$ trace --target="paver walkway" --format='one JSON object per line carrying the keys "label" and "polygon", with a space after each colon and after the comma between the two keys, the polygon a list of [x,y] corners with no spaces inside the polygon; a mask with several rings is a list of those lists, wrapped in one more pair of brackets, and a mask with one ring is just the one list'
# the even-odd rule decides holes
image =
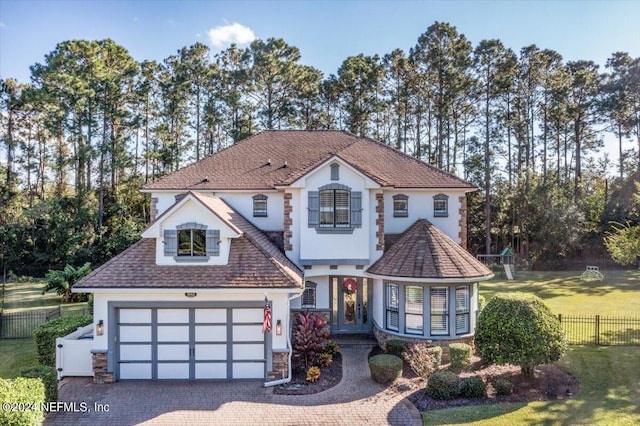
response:
{"label": "paver walkway", "polygon": [[[162,425],[346,425],[422,425],[422,419],[417,409],[400,395],[370,380],[367,356],[372,346],[341,346],[343,361],[343,380],[336,386],[319,394],[300,396],[274,395],[272,389],[263,387],[261,381],[207,382],[150,382],[120,382],[108,385],[94,385],[89,378],[70,378],[63,381],[60,388],[59,401],[78,403],[76,412],[66,411],[48,414],[44,425],[131,425],[135,424]],[[108,412],[94,412],[94,403],[108,405]],[[85,403],[90,411],[83,413],[80,403]]]}

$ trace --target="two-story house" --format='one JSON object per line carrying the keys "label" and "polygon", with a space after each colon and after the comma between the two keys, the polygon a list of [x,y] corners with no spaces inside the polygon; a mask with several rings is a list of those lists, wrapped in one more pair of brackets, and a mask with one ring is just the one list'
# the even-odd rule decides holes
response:
{"label": "two-story house", "polygon": [[[213,379],[266,378],[269,371],[280,371],[286,380],[290,366],[292,312],[300,310],[318,311],[327,319],[332,334],[374,334],[380,341],[392,336],[448,342],[473,338],[477,310],[478,282],[489,279],[493,273],[466,251],[466,194],[476,189],[471,184],[374,140],[339,131],[264,131],[143,187],[142,191],[151,195],[152,221],[137,243],[102,266],[73,287],[75,292],[93,292],[95,327],[93,350],[94,379],[99,382],[130,379]],[[263,333],[265,306],[270,308],[272,329]]]}

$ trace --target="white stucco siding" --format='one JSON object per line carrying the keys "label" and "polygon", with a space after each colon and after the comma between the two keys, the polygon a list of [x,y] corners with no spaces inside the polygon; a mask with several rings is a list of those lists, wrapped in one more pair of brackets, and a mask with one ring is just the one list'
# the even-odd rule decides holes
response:
{"label": "white stucco siding", "polygon": [[173,192],[151,193],[151,199],[155,198],[158,200],[156,205],[157,213],[156,217],[158,217],[165,211],[170,207],[176,203],[176,197],[177,195],[185,193],[185,191],[177,191]]}
{"label": "white stucco siding", "polygon": [[290,201],[291,211],[290,217],[292,222],[290,226],[291,236],[290,242],[292,250],[287,250],[286,253],[287,257],[293,262],[299,265],[300,256],[301,250],[300,251],[301,243],[301,227],[304,219],[304,226],[306,226],[307,208],[307,201],[301,202],[301,190],[295,188],[287,189],[287,193],[291,193],[291,197]]}
{"label": "white stucco siding", "polygon": [[[441,230],[456,242],[460,242],[459,231],[460,215],[459,211],[461,207],[459,197],[465,194],[464,192],[447,190],[443,191],[429,190],[431,191],[399,190],[394,191],[385,191],[384,196],[385,226],[385,233],[390,233],[395,234],[404,232],[407,228],[419,219],[427,219]],[[394,217],[394,203],[393,196],[397,194],[403,194],[408,196],[408,217]],[[448,196],[448,217],[434,217],[434,206],[433,197],[438,194],[444,194]]]}
{"label": "white stucco siding", "polygon": [[[267,231],[281,231],[283,228],[284,214],[284,193],[271,192],[239,193],[219,192],[215,194],[222,199],[258,228]],[[259,194],[267,196],[267,217],[253,217],[253,196]]]}
{"label": "white stucco siding", "polygon": [[[322,310],[328,310],[330,307],[330,301],[329,276],[310,276],[306,278],[305,277],[305,281],[309,281],[313,282],[317,284],[316,291],[316,305],[315,309]],[[291,309],[301,309],[301,298],[293,300],[291,304]]]}
{"label": "white stucco siding", "polygon": [[[289,311],[287,307],[287,300],[290,294],[286,291],[253,290],[247,291],[187,289],[159,291],[149,290],[125,290],[94,293],[94,321],[104,320],[105,330],[103,336],[94,336],[93,349],[100,350],[107,350],[109,336],[114,334],[107,329],[115,326],[115,318],[111,319],[109,315],[114,313],[109,311],[109,302],[139,302],[148,306],[156,302],[167,302],[179,304],[188,307],[189,303],[205,304],[209,302],[233,307],[235,302],[259,302],[264,301],[265,296],[272,302],[272,349],[283,349],[287,348],[286,335],[289,325]],[[274,330],[278,319],[282,322],[283,332],[279,337]],[[196,297],[186,297],[184,292],[196,292]]]}
{"label": "white stucco siding", "polygon": [[[330,164],[326,164],[306,178],[304,187],[300,192],[300,199],[301,207],[294,211],[294,215],[299,218],[300,226],[299,230],[300,238],[300,259],[368,259],[370,240],[369,234],[370,220],[369,214],[371,207],[365,178],[344,165],[339,167],[339,180],[331,180],[331,169]],[[362,194],[362,226],[354,229],[352,233],[343,234],[331,233],[318,233],[316,228],[308,228],[308,191],[317,191],[321,187],[333,183],[344,185],[350,188],[352,192],[359,190]]]}

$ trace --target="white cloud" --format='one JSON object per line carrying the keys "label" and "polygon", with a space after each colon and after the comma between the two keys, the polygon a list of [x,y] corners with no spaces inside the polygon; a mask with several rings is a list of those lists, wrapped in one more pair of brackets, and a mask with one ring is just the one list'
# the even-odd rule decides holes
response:
{"label": "white cloud", "polygon": [[238,23],[234,23],[229,25],[217,26],[207,31],[207,34],[214,47],[221,48],[227,46],[233,43],[240,45],[246,45],[252,42],[256,38],[255,35],[251,29]]}

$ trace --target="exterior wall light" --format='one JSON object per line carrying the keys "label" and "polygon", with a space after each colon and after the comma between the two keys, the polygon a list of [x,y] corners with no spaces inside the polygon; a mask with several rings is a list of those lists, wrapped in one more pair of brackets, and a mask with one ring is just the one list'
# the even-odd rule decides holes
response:
{"label": "exterior wall light", "polygon": [[282,324],[281,320],[277,320],[276,327],[276,335],[281,335],[282,333]]}
{"label": "exterior wall light", "polygon": [[98,336],[102,336],[104,333],[104,324],[103,320],[99,320],[99,321],[96,328],[96,335]]}

